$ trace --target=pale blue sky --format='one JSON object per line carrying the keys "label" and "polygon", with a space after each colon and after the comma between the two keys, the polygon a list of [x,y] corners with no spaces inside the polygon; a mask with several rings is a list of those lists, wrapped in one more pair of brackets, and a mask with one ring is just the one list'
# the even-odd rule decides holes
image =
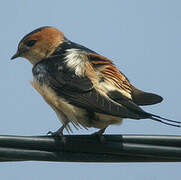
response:
{"label": "pale blue sky", "polygon": [[[45,103],[37,92],[31,86],[29,82],[32,80],[31,65],[27,60],[20,58],[14,61],[10,61],[10,57],[15,53],[18,43],[23,36],[36,28],[46,25],[54,26],[62,30],[69,39],[88,47],[113,60],[120,70],[125,73],[131,82],[137,87],[141,89],[157,93],[164,97],[164,102],[160,104],[143,108],[146,110],[153,113],[177,120],[181,120],[180,100],[181,82],[180,84],[181,34],[181,1],[177,0],[118,0],[112,1],[98,0],[85,1],[81,0],[71,1],[60,0],[44,1],[7,0],[1,2],[0,11],[1,32],[0,37],[1,42],[0,79],[1,119],[0,134],[5,135],[44,135],[50,130],[55,130],[59,128],[60,124],[55,114],[49,106]],[[4,180],[14,179],[23,180],[38,180],[42,179],[46,180],[55,179],[85,180],[100,179],[108,180],[112,179],[141,180],[158,180],[162,179],[167,180],[171,178],[175,180],[180,180],[180,167],[181,163],[114,163],[109,164],[99,163],[77,163],[31,162],[20,162],[16,163],[0,163],[0,177]],[[129,120],[125,120],[122,126],[113,126],[108,128],[106,133],[115,134],[148,134],[181,135],[181,129],[167,126],[148,120],[139,121]],[[74,131],[75,134],[91,133],[95,131],[93,128],[88,131]]]}

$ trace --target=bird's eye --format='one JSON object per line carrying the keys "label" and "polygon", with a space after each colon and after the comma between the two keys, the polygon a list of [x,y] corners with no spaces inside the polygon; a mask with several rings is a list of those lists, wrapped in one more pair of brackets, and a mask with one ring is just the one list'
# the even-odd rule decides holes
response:
{"label": "bird's eye", "polygon": [[25,46],[31,47],[35,45],[36,41],[37,40],[30,40],[25,43],[27,45]]}

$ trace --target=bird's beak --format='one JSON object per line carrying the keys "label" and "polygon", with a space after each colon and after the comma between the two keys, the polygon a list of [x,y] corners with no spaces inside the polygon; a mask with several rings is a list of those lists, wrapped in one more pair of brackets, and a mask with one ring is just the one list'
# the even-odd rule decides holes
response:
{"label": "bird's beak", "polygon": [[11,57],[11,61],[12,60],[20,56],[20,54],[17,50],[16,54],[15,54]]}

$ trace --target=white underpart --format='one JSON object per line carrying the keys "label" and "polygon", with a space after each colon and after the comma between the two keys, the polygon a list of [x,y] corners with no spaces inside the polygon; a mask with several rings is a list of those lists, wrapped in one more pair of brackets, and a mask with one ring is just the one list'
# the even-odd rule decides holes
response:
{"label": "white underpart", "polygon": [[75,74],[79,76],[80,76],[84,75],[85,69],[85,65],[86,61],[85,57],[86,53],[83,51],[76,49],[71,49],[67,50],[66,54],[65,61],[68,67],[74,70],[75,70]]}

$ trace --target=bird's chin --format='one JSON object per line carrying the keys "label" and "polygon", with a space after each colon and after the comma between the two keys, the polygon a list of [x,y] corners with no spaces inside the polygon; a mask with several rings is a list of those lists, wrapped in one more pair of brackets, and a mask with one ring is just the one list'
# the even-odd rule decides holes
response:
{"label": "bird's chin", "polygon": [[22,56],[22,58],[24,58],[28,60],[32,65],[34,65],[41,61],[42,57],[32,56]]}

